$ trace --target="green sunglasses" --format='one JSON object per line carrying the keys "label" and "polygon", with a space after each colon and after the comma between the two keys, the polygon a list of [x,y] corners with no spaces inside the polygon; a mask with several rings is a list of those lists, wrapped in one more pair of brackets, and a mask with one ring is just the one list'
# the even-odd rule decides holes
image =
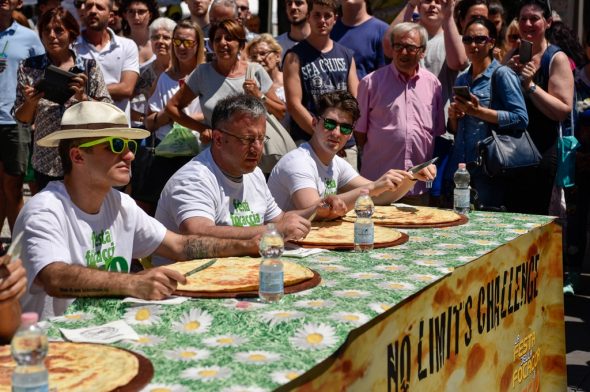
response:
{"label": "green sunglasses", "polygon": [[108,141],[110,146],[111,151],[116,154],[121,154],[127,147],[134,155],[137,151],[138,145],[137,141],[130,139],[124,139],[119,137],[109,136],[81,144],[78,146],[81,148],[85,148],[90,147],[104,143]]}
{"label": "green sunglasses", "polygon": [[326,130],[331,131],[333,131],[338,125],[339,127],[340,133],[344,135],[349,135],[353,132],[354,126],[351,124],[343,123],[339,123],[335,120],[323,117],[321,117],[323,120],[323,126]]}

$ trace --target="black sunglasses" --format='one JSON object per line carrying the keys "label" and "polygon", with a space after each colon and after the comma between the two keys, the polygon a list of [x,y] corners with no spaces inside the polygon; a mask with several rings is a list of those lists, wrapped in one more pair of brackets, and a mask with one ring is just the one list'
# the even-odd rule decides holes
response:
{"label": "black sunglasses", "polygon": [[462,42],[465,44],[470,44],[474,43],[479,45],[484,44],[490,41],[491,39],[490,37],[481,35],[479,36],[470,36],[464,35],[462,38]]}
{"label": "black sunglasses", "polygon": [[353,132],[354,128],[355,127],[351,124],[344,123],[340,123],[335,120],[323,117],[321,117],[323,120],[323,128],[329,131],[333,131],[338,125],[339,127],[340,133],[344,135],[349,135]]}

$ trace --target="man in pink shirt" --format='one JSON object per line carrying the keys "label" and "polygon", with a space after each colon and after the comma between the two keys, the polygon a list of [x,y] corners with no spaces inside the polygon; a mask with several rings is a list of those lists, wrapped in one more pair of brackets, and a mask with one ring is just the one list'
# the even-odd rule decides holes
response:
{"label": "man in pink shirt", "polygon": [[[391,65],[381,68],[362,79],[358,91],[358,98],[361,114],[355,128],[358,147],[362,150],[361,176],[374,181],[390,169],[400,169],[405,170],[432,158],[434,137],[445,133],[441,84],[436,76],[418,65],[424,56],[428,36],[426,30],[418,24],[406,22],[397,25],[392,29],[391,39],[393,51],[393,60]],[[417,196],[413,201],[417,204],[424,204],[428,202],[426,187],[423,183],[418,183],[409,193],[410,197]]]}

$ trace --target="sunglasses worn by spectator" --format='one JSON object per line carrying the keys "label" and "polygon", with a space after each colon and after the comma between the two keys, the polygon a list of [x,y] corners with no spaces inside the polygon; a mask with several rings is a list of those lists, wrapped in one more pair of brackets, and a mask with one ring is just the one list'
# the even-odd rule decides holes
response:
{"label": "sunglasses worn by spectator", "polygon": [[511,42],[515,42],[519,40],[520,40],[520,35],[518,34],[511,34],[509,35],[508,36],[508,40]]}
{"label": "sunglasses worn by spectator", "polygon": [[423,49],[423,46],[417,46],[409,44],[404,44],[394,43],[392,46],[393,50],[397,52],[401,52],[405,49],[408,54],[416,54],[419,50]]}
{"label": "sunglasses worn by spectator", "polygon": [[233,137],[239,140],[240,140],[241,144],[245,146],[249,146],[254,145],[257,141],[261,144],[265,144],[270,139],[267,135],[255,137],[253,136],[246,137],[238,136],[232,133],[222,129],[218,128],[217,129],[217,130],[223,133]]}
{"label": "sunglasses worn by spectator", "polygon": [[118,137],[109,136],[81,144],[78,146],[81,148],[86,148],[101,144],[109,141],[110,148],[113,153],[118,154],[122,153],[127,147],[134,155],[137,151],[138,145],[136,140],[130,139],[125,139]]}
{"label": "sunglasses worn by spectator", "polygon": [[340,133],[344,135],[349,135],[353,132],[354,126],[350,124],[344,123],[340,123],[335,120],[323,117],[321,117],[323,120],[323,128],[329,131],[333,131],[338,125],[339,127]]}
{"label": "sunglasses worn by spectator", "polygon": [[486,36],[469,36],[465,35],[461,38],[463,43],[468,45],[474,43],[478,45],[481,45],[486,43],[490,41],[490,37]]}
{"label": "sunglasses worn by spectator", "polygon": [[182,39],[174,38],[172,41],[174,46],[177,47],[181,47],[179,46],[184,45],[185,48],[191,48],[195,46],[196,42],[195,40],[186,39]]}

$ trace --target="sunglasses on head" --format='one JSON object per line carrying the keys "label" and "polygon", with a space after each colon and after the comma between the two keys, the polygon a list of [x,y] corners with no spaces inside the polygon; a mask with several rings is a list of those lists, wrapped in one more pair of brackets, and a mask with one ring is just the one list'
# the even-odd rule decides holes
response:
{"label": "sunglasses on head", "polygon": [[129,139],[125,139],[118,137],[109,136],[81,144],[78,146],[81,148],[86,148],[101,144],[109,141],[110,148],[113,153],[118,154],[122,153],[127,147],[134,154],[137,152],[138,144],[136,140]]}
{"label": "sunglasses on head", "polygon": [[340,133],[344,135],[349,135],[353,132],[354,126],[351,124],[344,123],[340,123],[335,120],[323,117],[321,117],[323,120],[323,128],[329,131],[333,131],[338,125],[339,127]]}
{"label": "sunglasses on head", "polygon": [[174,46],[176,47],[180,47],[182,43],[182,46],[183,44],[185,48],[191,48],[195,46],[196,42],[195,40],[187,39],[182,39],[174,38],[172,41]]}
{"label": "sunglasses on head", "polygon": [[479,36],[470,36],[464,35],[462,38],[462,42],[465,44],[470,44],[474,43],[479,45],[484,44],[490,41],[490,37],[481,35]]}

